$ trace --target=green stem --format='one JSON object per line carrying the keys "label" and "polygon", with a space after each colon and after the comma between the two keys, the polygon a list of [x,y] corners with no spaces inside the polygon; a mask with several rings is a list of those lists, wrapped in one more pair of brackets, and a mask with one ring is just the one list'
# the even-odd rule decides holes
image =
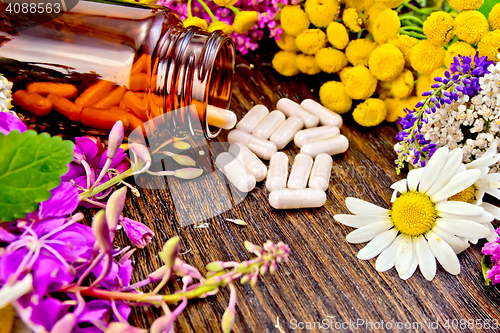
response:
{"label": "green stem", "polygon": [[241,11],[237,8],[233,6],[228,6],[230,7],[226,7],[228,8],[236,15],[238,15],[240,12]]}
{"label": "green stem", "polygon": [[214,15],[208,6],[207,6],[203,0],[197,0],[207,13],[210,17],[213,23],[218,21],[215,17]]}
{"label": "green stem", "polygon": [[423,29],[421,27],[415,26],[404,26],[400,28],[400,32],[402,31],[406,32],[407,31],[415,31],[421,33],[423,33]]}
{"label": "green stem", "polygon": [[409,1],[407,2],[405,2],[401,5],[403,5],[410,9],[414,12],[419,13],[424,15],[428,15],[433,12],[437,10],[429,8],[425,9],[422,9],[410,4]]}
{"label": "green stem", "polygon": [[412,15],[404,14],[400,16],[399,15],[400,20],[406,20],[413,21],[420,24],[421,25],[423,25],[424,21],[421,19]]}
{"label": "green stem", "polygon": [[419,39],[427,39],[427,36],[424,35],[419,33],[406,31],[401,31],[400,29],[400,34],[402,34],[406,35]]}
{"label": "green stem", "polygon": [[119,183],[126,178],[132,174],[133,172],[132,167],[124,172],[112,178],[106,182],[96,187],[91,191],[89,190],[80,194],[79,196],[80,200],[84,200],[84,199],[92,197],[101,192]]}

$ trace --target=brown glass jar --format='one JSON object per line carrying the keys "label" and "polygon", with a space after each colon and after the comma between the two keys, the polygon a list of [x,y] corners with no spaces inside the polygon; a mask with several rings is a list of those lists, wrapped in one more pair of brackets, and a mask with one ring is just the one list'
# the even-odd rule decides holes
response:
{"label": "brown glass jar", "polygon": [[[208,139],[214,137],[221,131],[208,125],[206,112],[208,104],[227,109],[230,102],[234,71],[234,47],[230,38],[217,31],[211,34],[194,27],[185,28],[176,14],[166,7],[151,8],[127,7],[95,2],[80,1],[74,8],[47,22],[27,29],[16,29],[15,20],[11,20],[9,28],[2,27],[3,35],[7,40],[0,48],[0,56],[30,63],[62,65],[81,73],[97,73],[101,79],[114,82],[136,92],[143,99],[147,121],[146,131],[148,136],[164,129],[191,133],[202,131]],[[36,17],[44,21],[42,13]]]}

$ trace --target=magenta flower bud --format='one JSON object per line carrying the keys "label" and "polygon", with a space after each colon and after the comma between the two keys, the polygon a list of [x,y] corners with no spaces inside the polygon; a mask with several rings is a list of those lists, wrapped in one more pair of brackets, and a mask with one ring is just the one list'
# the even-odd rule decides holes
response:
{"label": "magenta flower bud", "polygon": [[174,323],[178,315],[186,308],[187,304],[187,298],[183,297],[182,303],[173,311],[170,313],[166,313],[165,315],[158,318],[153,322],[150,329],[150,333],[174,333]]}
{"label": "magenta flower bud", "polygon": [[105,333],[147,333],[147,330],[142,329],[135,327],[132,326],[127,323],[117,322],[111,322],[108,326],[105,331]]}
{"label": "magenta flower bud", "polygon": [[76,316],[71,313],[67,313],[63,318],[56,322],[50,331],[52,333],[71,333],[76,323]]}
{"label": "magenta flower bud", "polygon": [[107,202],[105,211],[106,219],[108,224],[108,228],[113,236],[119,221],[119,218],[123,209],[126,197],[127,191],[127,187],[125,186],[118,190],[113,193],[109,198]]}
{"label": "magenta flower bud", "polygon": [[124,135],[124,131],[123,124],[121,120],[118,120],[114,125],[111,130],[109,134],[108,140],[107,157],[108,159],[112,159],[115,157],[118,150],[123,140]]}
{"label": "magenta flower bud", "polygon": [[124,231],[131,242],[136,246],[140,248],[144,247],[151,241],[154,236],[154,232],[145,225],[137,221],[128,218],[124,218],[120,220],[121,227],[122,226]]}
{"label": "magenta flower bud", "polygon": [[103,252],[107,252],[111,251],[112,247],[112,243],[110,239],[110,234],[108,226],[106,219],[104,210],[100,210],[99,212],[94,215],[92,222],[92,229],[97,243],[99,247]]}
{"label": "magenta flower bud", "polygon": [[175,237],[170,238],[164,245],[161,252],[159,254],[160,257],[165,264],[166,267],[171,268],[173,267],[175,263],[175,259],[176,259],[180,251],[180,245],[179,247],[180,238],[177,236],[173,236]]}
{"label": "magenta flower bud", "polygon": [[163,266],[148,275],[149,280],[153,283],[162,280],[165,275],[169,270],[170,269],[165,266]]}
{"label": "magenta flower bud", "polygon": [[132,143],[129,148],[133,153],[142,159],[145,163],[151,162],[151,156],[150,156],[148,148],[143,145],[136,143]]}
{"label": "magenta flower bud", "polygon": [[223,315],[221,323],[221,327],[223,332],[225,333],[229,333],[234,325],[235,317],[236,296],[236,290],[233,284],[231,282],[229,285],[230,290],[231,290],[229,303],[227,308]]}

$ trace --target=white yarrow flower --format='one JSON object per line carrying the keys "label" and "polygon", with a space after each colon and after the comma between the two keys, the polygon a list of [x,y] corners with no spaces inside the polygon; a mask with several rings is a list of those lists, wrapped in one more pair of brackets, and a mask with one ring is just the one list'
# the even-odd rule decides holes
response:
{"label": "white yarrow flower", "polygon": [[447,147],[438,149],[424,168],[411,170],[407,178],[393,184],[391,188],[395,190],[392,200],[392,208],[388,210],[356,198],[346,198],[347,209],[355,215],[342,214],[333,216],[338,222],[358,229],[347,235],[346,240],[352,243],[370,242],[357,254],[359,259],[368,260],[378,256],[375,269],[382,272],[394,267],[402,279],[409,279],[418,267],[427,280],[432,280],[436,273],[436,259],[446,271],[455,275],[460,272],[460,264],[456,255],[469,246],[466,238],[483,238],[490,235],[490,230],[484,224],[492,221],[493,216],[481,207],[470,203],[447,200],[452,196],[470,187],[481,177],[482,172],[477,169],[466,170],[457,174],[458,169],[462,166],[462,149],[457,149],[450,152]]}

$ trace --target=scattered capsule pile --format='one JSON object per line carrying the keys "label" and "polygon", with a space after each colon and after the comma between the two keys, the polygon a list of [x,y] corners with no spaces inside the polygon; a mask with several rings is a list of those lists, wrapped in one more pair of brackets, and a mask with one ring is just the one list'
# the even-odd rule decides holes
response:
{"label": "scattered capsule pile", "polygon": [[[263,105],[257,105],[251,109],[228,135],[229,151],[221,154],[216,159],[216,165],[236,188],[243,192],[249,192],[256,186],[256,182],[266,180],[266,188],[270,191],[269,200],[270,205],[277,209],[305,208],[322,207],[326,201],[326,189],[328,188],[333,161],[331,155],[345,152],[349,145],[347,138],[340,134],[339,128],[342,124],[341,116],[325,108],[321,104],[309,99],[303,101],[300,105],[286,98],[278,100],[277,109],[271,112]],[[287,146],[292,140],[300,148],[300,152],[295,158],[288,178],[288,156],[279,150]],[[270,160],[268,169],[261,159]]]}

